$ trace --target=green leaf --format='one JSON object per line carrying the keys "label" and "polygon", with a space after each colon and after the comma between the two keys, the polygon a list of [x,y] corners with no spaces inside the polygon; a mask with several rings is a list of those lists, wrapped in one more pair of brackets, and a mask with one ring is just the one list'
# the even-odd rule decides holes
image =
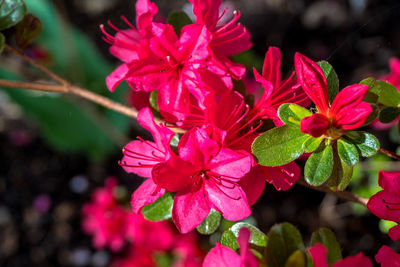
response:
{"label": "green leaf", "polygon": [[0,3],[0,30],[3,30],[11,27],[15,25],[23,19],[27,10],[27,9],[23,0],[1,0]]}
{"label": "green leaf", "polygon": [[299,250],[297,250],[291,254],[287,260],[284,266],[285,267],[306,267],[307,265],[307,259],[306,255],[303,251]]}
{"label": "green leaf", "polygon": [[156,89],[154,92],[153,90],[150,94],[149,102],[151,107],[158,112],[159,112],[159,110],[157,100],[158,92]]}
{"label": "green leaf", "polygon": [[330,176],[327,181],[328,186],[334,191],[338,191],[336,190],[342,191],[348,186],[352,178],[353,172],[353,167],[348,165],[341,160],[338,154],[337,149],[337,144],[333,144],[333,167],[332,172]]}
{"label": "green leaf", "polygon": [[182,28],[185,26],[193,23],[192,21],[186,13],[182,11],[174,11],[170,13],[167,20],[167,23],[172,25],[177,35],[179,36]]}
{"label": "green leaf", "polygon": [[266,247],[267,243],[268,237],[256,227],[250,224],[244,222],[240,222],[235,224],[234,225],[224,232],[221,238],[221,244],[230,248],[236,251],[239,247],[237,242],[237,238],[239,233],[240,228],[245,227],[249,229],[251,233],[251,235],[249,243],[254,245],[258,247]]}
{"label": "green leaf", "polygon": [[142,212],[145,218],[151,221],[160,221],[168,219],[172,217],[173,197],[171,193],[167,192],[165,192],[165,194],[152,203],[143,207]]}
{"label": "green leaf", "polygon": [[305,179],[309,184],[316,186],[323,184],[329,177],[332,172],[333,166],[333,154],[331,145],[326,146],[325,144],[322,144],[308,159],[306,163],[304,171]]}
{"label": "green leaf", "polygon": [[373,135],[367,132],[359,131],[350,131],[346,133],[346,136],[350,138],[352,143],[358,148],[362,157],[370,157],[376,154],[380,147],[380,145],[378,139]]}
{"label": "green leaf", "polygon": [[379,114],[379,121],[383,123],[389,123],[395,120],[400,114],[400,109],[397,107],[384,107]]}
{"label": "green leaf", "polygon": [[382,88],[377,84],[375,79],[371,77],[370,77],[361,81],[360,84],[368,85],[369,88],[367,93],[364,99],[365,102],[376,104],[378,101],[380,92]]}
{"label": "green leaf", "polygon": [[299,128],[293,126],[285,125],[270,130],[264,133],[256,138],[252,145],[252,150],[253,154],[257,157],[258,163],[264,166],[280,166],[288,163],[298,158],[303,152],[302,145],[306,139],[308,139],[309,135],[302,133]]}
{"label": "green leaf", "polygon": [[311,136],[306,140],[305,141],[302,146],[303,150],[307,153],[311,153],[316,150],[324,139],[324,137],[320,136],[322,137],[315,138]]}
{"label": "green leaf", "polygon": [[[373,103],[369,103],[372,108],[372,111],[369,115],[367,119],[362,126],[362,127],[367,126],[373,122],[374,121],[375,121],[379,114],[379,109],[377,104]],[[365,102],[365,99],[364,100]]]}
{"label": "green leaf", "polygon": [[278,115],[281,120],[286,124],[290,124],[298,127],[302,118],[307,117],[312,115],[312,113],[308,110],[300,106],[295,104],[285,103],[280,106],[278,110]]}
{"label": "green leaf", "polygon": [[329,103],[332,103],[339,91],[339,80],[337,75],[333,67],[326,61],[320,61],[316,63],[321,67],[323,71],[326,78],[328,84],[329,96]]}
{"label": "green leaf", "polygon": [[330,266],[332,265],[339,260],[343,259],[342,258],[341,248],[335,237],[334,233],[330,230],[326,228],[320,228],[320,229],[314,232],[313,233],[311,239],[311,244],[313,247],[316,243],[320,243],[326,247],[328,251],[327,252],[327,259]]}
{"label": "green leaf", "polygon": [[268,234],[268,243],[266,249],[266,258],[268,267],[284,267],[286,262],[293,253],[298,250],[304,251],[305,249],[302,237],[298,230],[292,225],[288,223],[284,223],[280,224],[277,224],[272,227]]}
{"label": "green leaf", "polygon": [[22,49],[26,47],[40,35],[42,31],[42,24],[39,18],[34,15],[30,13],[29,13],[27,14],[26,14],[22,21],[19,22],[16,27],[16,42],[19,48]]}
{"label": "green leaf", "polygon": [[349,166],[353,166],[359,162],[359,153],[355,145],[347,140],[346,138],[340,138],[337,142],[337,147],[338,153],[342,161],[348,165]]}
{"label": "green leaf", "polygon": [[213,209],[212,208],[209,214],[203,221],[200,225],[196,227],[197,231],[201,234],[205,235],[209,235],[215,232],[219,226],[220,224],[221,218],[221,214],[215,210]]}
{"label": "green leaf", "polygon": [[379,96],[378,102],[386,106],[393,107],[397,107],[400,103],[400,93],[397,88],[392,85],[391,84],[384,81],[376,81],[376,84],[381,87],[381,90]]}
{"label": "green leaf", "polygon": [[1,32],[0,34],[0,54],[3,52],[5,44],[5,37]]}

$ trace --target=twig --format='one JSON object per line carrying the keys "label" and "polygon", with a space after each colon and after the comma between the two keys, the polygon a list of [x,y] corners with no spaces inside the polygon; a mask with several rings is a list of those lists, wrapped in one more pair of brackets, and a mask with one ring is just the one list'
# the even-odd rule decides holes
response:
{"label": "twig", "polygon": [[383,154],[394,159],[399,160],[400,160],[400,155],[397,154],[388,150],[381,148],[377,151],[380,152],[382,154]]}
{"label": "twig", "polygon": [[310,185],[302,178],[301,178],[296,182],[299,184],[308,188],[322,192],[326,193],[333,194],[340,198],[366,206],[368,199],[359,196],[347,191],[334,191],[330,189],[328,185],[314,186]]}

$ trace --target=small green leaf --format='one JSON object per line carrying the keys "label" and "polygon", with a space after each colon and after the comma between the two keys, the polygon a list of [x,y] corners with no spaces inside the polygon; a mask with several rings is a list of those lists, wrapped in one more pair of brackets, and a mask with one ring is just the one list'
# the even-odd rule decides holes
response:
{"label": "small green leaf", "polygon": [[185,26],[193,23],[192,21],[186,13],[182,11],[174,11],[169,14],[167,22],[172,25],[177,35],[179,36],[182,28]]}
{"label": "small green leaf", "polygon": [[306,255],[303,251],[299,250],[297,250],[291,254],[287,260],[284,266],[285,267],[306,267],[307,265],[307,259]]}
{"label": "small green leaf", "polygon": [[312,113],[308,110],[300,106],[295,104],[285,103],[280,106],[278,110],[278,115],[281,120],[286,124],[290,124],[298,127],[302,118],[307,117],[312,115]]}
{"label": "small green leaf", "polygon": [[348,165],[349,166],[353,166],[359,162],[359,154],[357,149],[355,145],[350,142],[345,138],[340,138],[337,142],[338,153],[342,161]]}
{"label": "small green leaf", "polygon": [[5,37],[1,32],[0,34],[0,54],[3,52],[5,44]]}
{"label": "small green leaf", "polygon": [[[375,121],[379,114],[379,109],[377,104],[373,103],[369,103],[372,108],[372,112],[369,115],[367,119],[362,126],[363,127],[367,126],[373,122],[374,121]],[[365,102],[365,99],[364,100]]]}
{"label": "small green leaf", "polygon": [[308,159],[306,163],[304,171],[305,179],[309,184],[316,186],[323,184],[329,177],[332,172],[333,166],[333,154],[331,145],[325,146],[325,144],[322,144]]}
{"label": "small green leaf", "polygon": [[397,107],[384,107],[379,114],[379,121],[383,123],[389,123],[395,120],[400,114],[400,109]]}
{"label": "small green leaf", "polygon": [[266,247],[267,243],[268,237],[256,227],[250,224],[242,222],[241,222],[234,224],[234,225],[224,232],[221,238],[221,244],[224,246],[230,247],[231,249],[236,250],[239,248],[237,241],[237,239],[239,232],[240,228],[245,227],[249,229],[251,233],[251,235],[249,243],[254,245],[258,247]]}
{"label": "small green leaf", "polygon": [[266,258],[268,267],[284,267],[286,262],[293,253],[298,250],[304,251],[305,249],[302,237],[298,230],[292,225],[288,223],[284,223],[280,224],[277,224],[272,227],[268,234],[268,243],[266,249]]}
{"label": "small green leaf", "polygon": [[3,30],[11,27],[15,25],[23,19],[27,10],[26,6],[23,0],[1,0],[0,3],[0,30]]}
{"label": "small green leaf", "polygon": [[337,150],[337,144],[333,144],[333,167],[332,172],[330,176],[327,181],[328,186],[334,191],[338,191],[336,190],[342,191],[348,186],[352,178],[353,172],[353,167],[349,166],[342,161],[339,156]]}
{"label": "small green leaf", "polygon": [[151,107],[158,112],[159,112],[159,110],[157,102],[158,91],[156,89],[154,92],[153,90],[150,94],[149,102]]}
{"label": "small green leaf", "polygon": [[341,248],[335,237],[334,233],[330,230],[326,228],[320,228],[320,229],[314,232],[313,233],[311,239],[311,244],[313,247],[316,243],[320,243],[326,247],[328,251],[327,252],[327,256],[328,262],[330,266],[332,265],[339,260],[343,259],[342,258]]}
{"label": "small green leaf", "polygon": [[22,49],[26,47],[40,35],[42,31],[42,24],[39,18],[38,18],[34,15],[30,13],[26,14],[22,21],[19,22],[16,27],[16,42],[19,48]]}
{"label": "small green leaf", "polygon": [[386,106],[393,107],[397,107],[400,103],[400,93],[397,88],[392,85],[391,84],[384,81],[376,81],[376,84],[381,87],[381,90],[379,96],[378,102]]}
{"label": "small green leaf", "polygon": [[173,201],[173,197],[171,193],[167,192],[165,194],[152,203],[143,207],[142,212],[145,218],[151,221],[160,221],[165,220],[171,218],[172,214]]}
{"label": "small green leaf", "polygon": [[361,81],[360,84],[368,85],[369,88],[367,93],[364,99],[365,102],[376,104],[378,101],[380,92],[382,88],[377,84],[375,79],[371,77],[370,77]]}
{"label": "small green leaf", "polygon": [[316,63],[321,67],[323,71],[326,78],[328,84],[329,96],[329,103],[332,103],[339,91],[339,80],[337,75],[333,67],[326,61],[320,61]]}
{"label": "small green leaf", "polygon": [[199,233],[205,235],[209,235],[215,232],[219,226],[220,224],[221,218],[221,214],[215,210],[213,209],[212,208],[209,214],[197,228],[196,228]]}
{"label": "small green leaf", "polygon": [[264,133],[255,139],[252,145],[252,153],[256,156],[259,163],[264,166],[280,166],[288,163],[296,159],[303,154],[303,150],[302,145],[306,139],[308,139],[309,135],[302,133],[299,128],[292,126],[288,125],[284,125],[270,130]]}
{"label": "small green leaf", "polygon": [[307,153],[311,153],[316,150],[324,139],[324,137],[320,136],[322,137],[315,138],[311,136],[306,140],[305,141],[302,146],[303,150]]}
{"label": "small green leaf", "polygon": [[378,139],[373,135],[367,132],[359,131],[351,131],[346,133],[346,136],[350,138],[352,143],[359,149],[361,156],[366,157],[370,157],[377,153],[378,149],[379,151],[380,145]]}

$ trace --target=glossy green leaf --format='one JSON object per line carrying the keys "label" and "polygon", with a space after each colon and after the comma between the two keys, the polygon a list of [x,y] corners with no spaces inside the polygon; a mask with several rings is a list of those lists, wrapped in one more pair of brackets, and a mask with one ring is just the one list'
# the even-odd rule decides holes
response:
{"label": "glossy green leaf", "polygon": [[284,125],[270,130],[257,137],[252,145],[252,153],[256,156],[258,163],[264,166],[280,166],[288,163],[298,158],[303,152],[302,145],[306,139],[308,139],[309,135],[302,133],[298,127],[288,125]]}
{"label": "glossy green leaf", "polygon": [[0,3],[0,30],[3,30],[11,27],[15,25],[23,19],[27,10],[26,6],[23,0],[1,0]]}
{"label": "glossy green leaf", "polygon": [[379,109],[377,104],[373,103],[369,103],[372,108],[372,112],[369,115],[365,122],[363,123],[362,127],[368,126],[370,124],[378,118],[379,113]]}
{"label": "glossy green leaf", "polygon": [[221,218],[221,214],[215,210],[213,209],[212,208],[209,214],[197,228],[196,228],[198,232],[205,235],[209,235],[215,232],[218,228],[220,224]]}
{"label": "glossy green leaf", "polygon": [[173,197],[171,193],[167,192],[165,192],[165,194],[152,203],[143,207],[142,212],[145,218],[151,221],[160,221],[168,219],[172,217]]}
{"label": "glossy green leaf", "polygon": [[326,228],[320,228],[320,229],[314,232],[313,233],[311,239],[311,246],[313,246],[318,243],[320,243],[326,247],[328,251],[327,250],[327,255],[328,265],[332,265],[339,260],[343,259],[342,258],[341,248],[335,237],[334,233],[330,230]]}
{"label": "glossy green leaf", "polygon": [[193,23],[192,21],[186,13],[182,11],[174,11],[169,14],[167,22],[172,25],[177,35],[179,36],[182,28],[185,26]]}
{"label": "glossy green leaf", "polygon": [[322,144],[308,159],[306,163],[304,171],[305,179],[309,184],[316,186],[323,184],[330,176],[332,172],[333,166],[333,154],[331,145],[326,146],[325,144]]}
{"label": "glossy green leaf", "polygon": [[389,123],[395,120],[400,114],[400,109],[397,107],[384,107],[379,114],[379,121],[383,123]]}
{"label": "glossy green leaf", "polygon": [[159,110],[157,100],[158,92],[156,89],[154,92],[153,90],[150,94],[149,102],[151,107],[158,112],[159,112]]}
{"label": "glossy green leaf", "polygon": [[336,190],[342,191],[348,186],[352,178],[353,172],[353,167],[348,165],[341,160],[338,154],[337,149],[337,144],[333,144],[333,165],[332,172],[330,176],[327,181],[327,185],[334,191],[338,191]]}
{"label": "glossy green leaf", "polygon": [[320,136],[322,137],[315,138],[311,136],[310,136],[302,145],[304,152],[309,153],[311,153],[316,150],[324,139],[324,137]]}
{"label": "glossy green leaf", "polygon": [[285,103],[280,106],[278,110],[278,115],[281,120],[286,124],[290,124],[298,127],[302,118],[307,117],[312,115],[312,113],[308,110],[300,106],[295,104]]}
{"label": "glossy green leaf", "polygon": [[378,139],[373,135],[367,132],[359,131],[351,131],[346,133],[346,136],[350,138],[352,143],[359,149],[361,156],[366,157],[370,157],[377,153],[378,149],[379,151],[380,145]]}
{"label": "glossy green leaf", "polygon": [[0,54],[2,53],[4,49],[5,43],[6,39],[5,41],[5,37],[1,32],[0,35]]}
{"label": "glossy green leaf", "polygon": [[364,99],[365,102],[376,104],[378,101],[380,92],[382,88],[381,88],[379,84],[377,84],[375,79],[371,77],[370,77],[361,81],[360,84],[368,85],[369,88],[367,93]]}
{"label": "glossy green leaf", "polygon": [[266,247],[268,242],[268,237],[256,227],[250,224],[244,222],[240,222],[235,224],[234,225],[224,232],[221,238],[221,244],[224,246],[230,247],[231,249],[236,250],[239,248],[237,241],[237,239],[239,232],[240,228],[245,227],[249,229],[251,233],[251,235],[249,243],[258,247]]}
{"label": "glossy green leaf", "polygon": [[32,42],[41,34],[42,30],[42,24],[39,18],[34,15],[30,13],[26,14],[22,21],[19,22],[16,27],[16,42],[19,48],[22,49],[29,45]]}
{"label": "glossy green leaf", "polygon": [[298,230],[292,225],[288,223],[284,223],[280,224],[277,224],[272,227],[268,234],[268,243],[266,249],[266,258],[268,267],[284,267],[286,262],[293,253],[298,250],[304,251],[305,249],[302,237]]}
{"label": "glossy green leaf", "polygon": [[337,147],[338,153],[342,161],[348,165],[349,166],[353,166],[359,162],[359,153],[355,145],[347,140],[346,138],[340,138],[337,142]]}
{"label": "glossy green leaf", "polygon": [[306,255],[303,251],[299,250],[297,250],[291,254],[287,260],[284,266],[285,267],[306,267],[307,265],[307,259]]}
{"label": "glossy green leaf", "polygon": [[326,61],[320,61],[316,63],[321,67],[323,71],[326,78],[328,84],[329,96],[329,103],[332,103],[339,91],[339,80],[337,75],[333,67]]}
{"label": "glossy green leaf", "polygon": [[393,107],[397,107],[400,103],[400,93],[397,88],[392,85],[391,84],[384,81],[376,81],[376,84],[381,87],[381,90],[379,96],[378,102],[386,106]]}

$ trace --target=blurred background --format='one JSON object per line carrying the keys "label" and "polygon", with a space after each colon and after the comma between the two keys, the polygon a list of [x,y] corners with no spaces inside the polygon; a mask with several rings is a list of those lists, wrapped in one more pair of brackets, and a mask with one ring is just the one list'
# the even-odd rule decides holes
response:
{"label": "blurred background", "polygon": [[[106,251],[96,251],[91,246],[91,238],[81,231],[81,206],[88,201],[94,188],[102,186],[106,177],[114,176],[127,188],[130,195],[143,179],[125,173],[117,163],[121,156],[121,147],[138,135],[146,134],[129,118],[72,96],[24,91],[13,89],[0,89],[0,266],[106,266],[112,255]],[[396,0],[330,0],[316,1],[294,0],[231,0],[228,4],[242,12],[241,23],[247,26],[252,35],[253,49],[235,57],[249,68],[248,76],[252,77],[251,69],[254,64],[260,70],[268,46],[280,46],[283,58],[283,73],[289,74],[293,69],[293,57],[296,50],[316,60],[327,60],[336,68],[342,88],[370,76],[378,78],[389,73],[388,59],[400,55],[400,3]],[[105,86],[104,79],[120,63],[108,53],[109,45],[101,39],[102,34],[98,27],[109,20],[121,30],[127,26],[119,17],[124,14],[131,22],[135,19],[134,0],[26,0],[28,9],[43,21],[43,33],[33,44],[25,49],[25,53],[73,83],[129,105],[131,98],[127,85],[122,85],[111,95]],[[325,195],[296,185],[289,192],[278,192],[268,184],[263,196],[253,208],[253,216],[250,220],[266,233],[274,223],[286,221],[298,226],[307,244],[311,233],[323,225],[334,230],[346,256],[362,251],[372,258],[383,243],[395,246],[383,232],[387,231],[388,223],[379,220],[359,206],[344,202],[331,195]],[[350,190],[367,197],[377,191],[377,172],[383,169],[400,171],[400,164],[378,155],[358,165]],[[0,56],[0,78],[49,82],[47,77],[12,55],[4,53]],[[164,20],[170,11],[183,8],[190,11],[188,1],[164,1],[155,1],[159,8],[158,20]],[[399,140],[397,130],[391,128],[376,133],[383,147],[396,152]],[[201,240],[203,248],[211,246],[207,237]],[[219,232],[211,237],[211,243],[219,240]],[[6,35],[12,36],[13,32],[9,30]]]}

